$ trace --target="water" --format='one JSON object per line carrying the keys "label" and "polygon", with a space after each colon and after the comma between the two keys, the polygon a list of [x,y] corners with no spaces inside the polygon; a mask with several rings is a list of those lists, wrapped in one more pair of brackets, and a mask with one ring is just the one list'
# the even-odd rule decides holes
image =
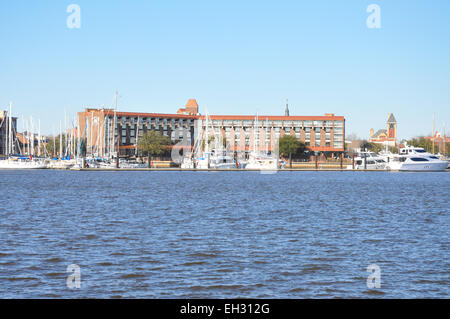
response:
{"label": "water", "polygon": [[[282,172],[272,175],[264,175],[254,172],[82,172],[41,170],[37,171],[0,171],[0,298],[81,298],[85,297],[116,298],[338,298],[450,298],[449,213],[448,198],[450,186],[450,173],[328,172]],[[66,267],[75,263],[81,267],[81,289],[69,289],[66,285]],[[368,276],[367,267],[375,263],[381,268],[381,289],[368,289],[366,282]]]}

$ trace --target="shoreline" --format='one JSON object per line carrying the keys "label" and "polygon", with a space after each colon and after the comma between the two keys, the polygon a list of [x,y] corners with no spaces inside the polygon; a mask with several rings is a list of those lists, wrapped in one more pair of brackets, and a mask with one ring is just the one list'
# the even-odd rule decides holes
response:
{"label": "shoreline", "polygon": [[[78,168],[76,169],[68,169],[74,171],[161,171],[184,172],[260,172],[269,174],[276,172],[338,172],[336,171],[345,172],[401,172],[398,170],[387,170],[365,169],[346,169],[324,168],[315,169],[305,168],[306,169],[298,168],[287,169],[271,170],[249,169],[191,169],[169,168],[107,168],[109,169],[101,168]],[[450,172],[450,169],[448,169],[444,172]],[[416,171],[419,172],[430,172],[428,171]]]}

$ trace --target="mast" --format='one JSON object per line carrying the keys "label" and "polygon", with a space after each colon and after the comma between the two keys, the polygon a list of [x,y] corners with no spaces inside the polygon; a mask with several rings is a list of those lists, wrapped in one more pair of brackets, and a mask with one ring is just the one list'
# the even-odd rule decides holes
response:
{"label": "mast", "polygon": [[206,111],[206,124],[205,122],[206,127],[205,138],[206,138],[205,145],[205,151],[206,153],[209,152],[209,115],[207,109]]}
{"label": "mast", "polygon": [[62,157],[62,123],[60,120],[60,142],[59,149],[60,147],[59,153],[59,157],[61,161]]}
{"label": "mast", "polygon": [[[114,115],[112,131],[113,131],[112,138],[113,141],[112,146],[113,147],[112,150],[114,154],[115,150],[115,134],[117,123],[117,112],[118,96],[118,92],[116,89],[115,93],[114,106]],[[116,155],[118,160],[119,154],[119,133],[117,130],[117,153]]]}
{"label": "mast", "polygon": [[139,130],[140,121],[140,117],[138,117],[138,120],[136,125],[136,129],[135,146],[135,156],[137,160],[138,146]]}
{"label": "mast", "polygon": [[34,153],[34,125],[32,116],[30,116],[30,129],[31,133],[30,137],[31,141],[31,154],[32,156],[36,155]]}
{"label": "mast", "polygon": [[25,139],[27,144],[25,150],[26,148],[26,152],[29,157],[30,153],[30,148],[29,133],[29,129],[28,120],[25,121],[26,131],[26,135],[24,136],[24,140]]}
{"label": "mast", "polygon": [[257,112],[256,114],[254,123],[253,136],[253,151],[256,155],[256,142],[257,130],[258,114]]}
{"label": "mast", "polygon": [[10,102],[9,107],[9,116],[8,121],[9,119],[8,130],[8,150],[7,155],[13,154],[12,153],[12,102]]}
{"label": "mast", "polygon": [[434,154],[434,148],[435,150],[434,146],[435,132],[435,115],[433,112],[433,124],[432,139],[432,154]]}
{"label": "mast", "polygon": [[[25,142],[25,137],[24,133],[25,129],[24,131],[25,126],[24,123],[24,118],[22,114],[21,118],[22,116],[22,133],[23,139]],[[23,149],[24,147],[23,151],[26,152],[26,147],[27,146],[23,145]]]}
{"label": "mast", "polygon": [[91,157],[94,157],[94,145],[91,144],[94,142],[94,112],[91,112],[91,125],[89,127],[90,142],[89,143],[91,146]]}
{"label": "mast", "polygon": [[446,159],[447,157],[447,136],[445,132],[445,122],[443,126],[444,126],[444,155]]}
{"label": "mast", "polygon": [[52,154],[54,158],[56,155],[56,137],[55,132],[54,125],[52,125],[53,131],[53,154]]}
{"label": "mast", "polygon": [[78,159],[80,155],[81,146],[80,133],[80,127],[79,118],[78,116],[77,127],[77,150],[76,154],[77,158]]}
{"label": "mast", "polygon": [[39,129],[38,134],[38,156],[41,156],[41,133],[40,118],[38,121],[38,131]]}

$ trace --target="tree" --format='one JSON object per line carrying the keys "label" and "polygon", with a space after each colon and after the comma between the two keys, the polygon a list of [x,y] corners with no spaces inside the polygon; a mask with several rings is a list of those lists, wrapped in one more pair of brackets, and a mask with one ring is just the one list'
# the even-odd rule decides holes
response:
{"label": "tree", "polygon": [[[62,136],[62,148],[63,154],[59,154],[60,152],[60,135],[53,137],[48,138],[46,145],[45,143],[44,145],[46,152],[48,156],[59,157],[57,156],[62,157],[64,154],[66,150],[67,145],[66,142],[66,137],[64,133]],[[86,141],[85,139],[80,141],[81,147],[81,154],[79,155],[83,154],[83,157],[86,152]],[[79,151],[78,145],[78,141],[79,140],[75,139],[74,144],[74,148],[76,153],[80,152]]]}
{"label": "tree", "polygon": [[[59,135],[55,137],[51,137],[48,139],[48,143],[45,146],[46,151],[47,151],[49,156],[57,157],[58,156],[63,156],[60,154],[60,135]],[[62,136],[62,147],[64,153],[64,151],[66,142],[66,138],[64,134]]]}
{"label": "tree", "polygon": [[411,139],[407,141],[407,144],[415,147],[419,147],[423,148],[428,151],[432,152],[433,144],[431,140],[432,139],[427,139],[423,136],[419,136]]}
{"label": "tree", "polygon": [[354,141],[362,140],[354,133],[352,133],[348,135],[345,139],[345,140],[353,142]]}
{"label": "tree", "polygon": [[169,137],[163,135],[158,132],[152,130],[146,133],[139,139],[138,146],[138,151],[149,157],[148,158],[148,162],[149,168],[153,156],[159,156],[165,153],[171,145],[171,141]]}
{"label": "tree", "polygon": [[292,155],[296,156],[300,155],[304,153],[306,149],[306,144],[303,143],[298,140],[295,136],[289,135],[285,135],[279,139],[279,152],[284,156],[289,156],[289,161],[291,169],[292,167]]}
{"label": "tree", "polygon": [[368,140],[363,140],[360,146],[361,150],[368,149],[366,150],[371,151],[377,153],[378,153],[383,150],[383,148],[382,144],[370,142],[366,141]]}

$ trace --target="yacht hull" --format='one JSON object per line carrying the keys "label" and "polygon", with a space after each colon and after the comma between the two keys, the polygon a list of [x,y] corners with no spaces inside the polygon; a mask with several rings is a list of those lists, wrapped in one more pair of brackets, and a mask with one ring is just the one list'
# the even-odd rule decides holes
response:
{"label": "yacht hull", "polygon": [[31,169],[46,169],[47,167],[47,165],[46,164],[38,163],[19,163],[9,162],[1,163],[0,161],[0,169],[10,169],[14,170]]}
{"label": "yacht hull", "polygon": [[427,163],[404,163],[399,169],[399,171],[413,171],[434,172],[445,171],[449,163],[445,162],[429,162]]}

